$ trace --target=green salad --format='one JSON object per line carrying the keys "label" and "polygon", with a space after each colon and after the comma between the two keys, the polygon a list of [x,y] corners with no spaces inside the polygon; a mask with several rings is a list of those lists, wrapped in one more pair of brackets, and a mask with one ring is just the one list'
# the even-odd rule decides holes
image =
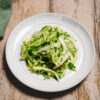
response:
{"label": "green salad", "polygon": [[75,65],[74,65],[77,59],[77,48],[75,46],[75,40],[70,35],[68,32],[64,32],[63,30],[58,27],[57,26],[53,27],[49,25],[48,25],[46,26],[45,26],[40,30],[36,32],[31,37],[26,39],[23,43],[21,51],[21,59],[26,61],[27,67],[28,65],[28,70],[37,74],[40,74],[44,76],[44,79],[50,79],[51,77],[56,79],[58,80],[62,78],[66,73],[66,69],[72,70],[75,71],[76,69]]}

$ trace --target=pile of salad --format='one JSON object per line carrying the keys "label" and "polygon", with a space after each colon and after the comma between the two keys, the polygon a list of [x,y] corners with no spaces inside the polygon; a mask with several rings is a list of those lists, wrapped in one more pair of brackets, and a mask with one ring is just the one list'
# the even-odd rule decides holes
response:
{"label": "pile of salad", "polygon": [[40,74],[44,76],[45,78],[43,79],[50,79],[51,77],[56,79],[58,80],[62,78],[66,73],[66,69],[72,70],[75,71],[76,69],[75,65],[74,65],[77,59],[77,51],[78,51],[76,47],[75,46],[75,40],[70,35],[68,32],[64,32],[63,30],[58,27],[57,26],[53,27],[49,25],[46,25],[40,30],[36,32],[31,37],[26,39],[23,43],[21,50],[21,59],[26,61],[27,67],[28,65],[28,70],[29,70],[37,74]]}

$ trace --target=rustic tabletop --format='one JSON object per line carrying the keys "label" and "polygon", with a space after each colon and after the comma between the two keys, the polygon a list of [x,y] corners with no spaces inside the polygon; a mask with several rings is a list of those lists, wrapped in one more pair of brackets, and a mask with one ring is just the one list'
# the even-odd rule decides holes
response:
{"label": "rustic tabletop", "polygon": [[[46,100],[50,99],[57,100],[100,100],[100,0],[13,0],[12,7],[12,14],[8,25],[6,30],[4,38],[1,40],[0,41],[0,100]],[[96,49],[95,56],[95,61],[93,67],[91,71],[85,80],[75,87],[71,89],[62,92],[54,93],[49,93],[39,92],[35,90],[33,90],[25,86],[21,83],[13,76],[8,67],[6,62],[5,55],[4,50],[5,52],[5,47],[7,39],[11,32],[17,24],[19,24],[21,21],[30,16],[41,13],[45,13],[46,12],[52,12],[61,13],[72,17],[79,21],[80,23],[84,25],[89,32],[93,39],[95,44],[95,51]]]}

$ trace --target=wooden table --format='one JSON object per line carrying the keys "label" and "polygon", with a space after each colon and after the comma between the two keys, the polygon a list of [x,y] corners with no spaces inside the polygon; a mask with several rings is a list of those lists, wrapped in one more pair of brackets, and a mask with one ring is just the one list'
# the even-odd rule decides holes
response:
{"label": "wooden table", "polygon": [[[12,7],[13,8],[11,17],[5,33],[3,40],[0,40],[0,100],[43,100],[47,99],[60,100],[100,100],[100,0],[13,0]],[[62,13],[76,19],[77,20],[86,27],[93,39],[95,44],[95,61],[92,70],[89,74],[87,78],[81,83],[77,86],[69,90],[57,93],[49,93],[39,92],[35,90],[33,90],[25,86],[21,83],[13,76],[8,67],[6,61],[4,52],[7,39],[11,32],[17,24],[19,24],[21,21],[30,16],[41,13],[45,13],[43,12],[51,12]]]}

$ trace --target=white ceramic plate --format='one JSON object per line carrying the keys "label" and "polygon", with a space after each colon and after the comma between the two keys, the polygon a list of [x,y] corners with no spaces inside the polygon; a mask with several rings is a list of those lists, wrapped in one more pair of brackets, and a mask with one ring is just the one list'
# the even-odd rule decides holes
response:
{"label": "white ceramic plate", "polygon": [[[94,45],[92,40],[89,34],[85,28],[76,21],[73,19],[67,16],[61,14],[53,13],[44,13],[46,14],[41,14],[30,17],[26,19],[18,25],[16,27],[11,33],[7,42],[6,49],[6,56],[7,62],[11,71],[15,76],[18,79],[24,84],[34,89],[47,92],[55,92],[65,90],[70,88],[76,85],[80,82],[87,76],[90,71],[91,70],[94,59]],[[35,32],[40,29],[46,25],[58,26],[64,30],[65,31],[69,32],[77,41],[76,44],[77,49],[78,47],[78,58],[75,64],[77,67],[77,68],[76,72],[68,70],[67,71],[65,76],[59,82],[54,79],[44,80],[43,76],[41,75],[39,75],[39,76],[27,70],[27,67],[24,61],[20,61],[21,55],[20,57],[21,50],[21,46],[24,39],[25,41],[25,38],[29,37]]]}

